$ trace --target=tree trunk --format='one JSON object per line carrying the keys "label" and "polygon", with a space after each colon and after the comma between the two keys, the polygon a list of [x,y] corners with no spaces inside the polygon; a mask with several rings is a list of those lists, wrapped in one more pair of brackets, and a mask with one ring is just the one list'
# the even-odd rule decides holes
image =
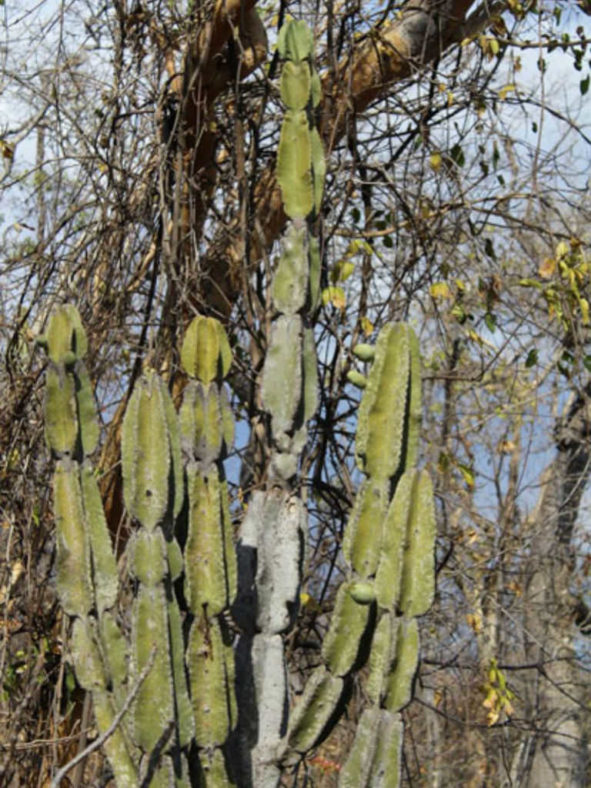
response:
{"label": "tree trunk", "polygon": [[543,474],[541,495],[533,523],[532,566],[524,601],[525,608],[528,661],[537,664],[537,674],[528,690],[530,717],[540,721],[526,750],[525,777],[520,783],[532,788],[561,786],[565,788],[583,788],[587,785],[586,776],[588,748],[582,732],[582,718],[585,713],[581,679],[578,675],[574,655],[576,630],[574,625],[573,602],[569,587],[575,567],[572,538],[582,495],[590,475],[591,383],[586,391],[572,400],[556,428],[557,456]]}

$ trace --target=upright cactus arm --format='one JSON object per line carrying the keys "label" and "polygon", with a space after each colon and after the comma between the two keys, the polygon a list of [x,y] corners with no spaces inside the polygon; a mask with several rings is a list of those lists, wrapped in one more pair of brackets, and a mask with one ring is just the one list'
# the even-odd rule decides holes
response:
{"label": "upright cactus arm", "polygon": [[[70,652],[80,684],[92,694],[99,732],[103,733],[113,724],[126,693],[127,669],[126,644],[112,611],[116,603],[118,588],[117,569],[96,480],[90,458],[98,442],[98,425],[93,393],[84,363],[87,341],[79,314],[73,306],[59,307],[52,313],[46,333],[38,342],[47,349],[49,359],[45,397],[45,434],[52,453],[58,458],[54,478],[54,503],[56,522],[57,564],[57,590],[64,609],[73,619],[73,633]],[[132,786],[137,785],[138,759],[125,719],[107,741],[106,751],[117,779],[121,784]]]}
{"label": "upright cactus arm", "polygon": [[[317,405],[317,361],[313,331],[309,328],[310,314],[318,300],[320,269],[319,242],[312,231],[322,198],[325,165],[322,145],[314,124],[314,108],[320,100],[320,84],[313,62],[313,36],[306,23],[291,21],[280,30],[278,48],[283,61],[280,90],[285,112],[281,130],[277,160],[277,174],[286,213],[291,220],[282,239],[281,252],[270,290],[272,325],[261,382],[262,401],[271,423],[271,454],[267,488],[253,493],[241,531],[240,552],[256,556],[255,562],[244,562],[240,586],[249,600],[238,606],[244,609],[253,597],[257,601],[247,645],[252,663],[255,708],[243,709],[243,716],[257,715],[257,740],[252,752],[252,785],[269,788],[278,784],[281,775],[278,757],[285,728],[287,693],[286,673],[282,637],[293,625],[298,607],[307,528],[306,508],[295,491],[299,460],[307,439],[307,421],[314,416]],[[336,679],[328,696],[341,695],[342,680]],[[270,658],[275,670],[269,672]]]}
{"label": "upright cactus arm", "polygon": [[181,448],[178,420],[169,394],[163,382],[155,372],[148,371],[136,382],[124,419],[122,431],[122,457],[125,504],[137,527],[128,545],[129,572],[136,581],[136,592],[133,604],[130,651],[130,679],[135,682],[148,670],[133,703],[131,731],[139,751],[139,776],[143,780],[156,761],[157,766],[151,785],[169,785],[175,761],[178,785],[188,785],[188,772],[182,748],[188,746],[193,736],[194,725],[190,709],[187,681],[182,664],[183,645],[180,613],[171,583],[180,574],[180,550],[175,538],[173,525],[183,500]]}
{"label": "upright cactus arm", "polygon": [[[375,478],[383,480],[393,489],[389,505],[373,535],[378,554],[374,585],[377,608],[377,622],[371,646],[366,690],[373,705],[364,712],[359,724],[353,748],[340,777],[341,788],[354,785],[362,788],[399,786],[403,727],[399,711],[410,702],[419,656],[419,637],[417,617],[427,612],[432,603],[434,594],[434,568],[435,515],[431,482],[427,473],[416,469],[421,414],[420,361],[417,339],[411,329],[401,324],[385,328],[378,339],[375,354],[365,347],[356,349],[356,356],[373,363],[360,409],[357,442],[358,463],[368,476],[366,487]],[[374,728],[374,738],[370,747],[368,741],[370,727]],[[394,411],[389,415],[387,403]]]}
{"label": "upright cactus arm", "polygon": [[[296,706],[284,742],[284,757],[289,763],[294,751],[303,753],[331,730],[342,707],[343,690],[352,674],[360,668],[369,653],[369,671],[365,687],[372,704],[359,721],[356,740],[339,782],[343,786],[398,786],[403,725],[398,712],[410,701],[418,662],[419,640],[416,616],[426,613],[433,599],[435,517],[432,490],[427,473],[415,470],[420,424],[420,372],[417,343],[412,330],[402,323],[384,327],[374,348],[366,346],[354,349],[357,356],[372,364],[358,415],[357,459],[367,478],[362,482],[344,534],[343,553],[349,567],[349,577],[338,590],[331,622],[321,652],[326,666],[318,669],[310,679],[310,686]],[[335,690],[340,680],[341,692]]]}
{"label": "upright cactus arm", "polygon": [[180,412],[181,437],[188,491],[188,522],[186,542],[184,547],[185,597],[193,618],[189,634],[186,653],[192,709],[203,785],[218,787],[231,784],[222,751],[237,722],[237,713],[234,684],[235,672],[232,640],[222,616],[231,605],[236,594],[237,574],[227,491],[222,462],[233,438],[232,418],[223,384],[231,364],[231,353],[226,334],[220,323],[212,318],[196,317],[188,327],[181,350],[181,363],[190,380],[185,390]]}

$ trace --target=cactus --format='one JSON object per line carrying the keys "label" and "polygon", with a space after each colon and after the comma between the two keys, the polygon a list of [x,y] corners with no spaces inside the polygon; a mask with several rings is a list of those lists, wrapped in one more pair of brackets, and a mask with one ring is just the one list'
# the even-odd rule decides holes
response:
{"label": "cactus", "polygon": [[[84,360],[88,344],[79,313],[71,305],[55,309],[41,343],[48,353],[45,417],[45,436],[55,458],[54,497],[57,537],[57,588],[63,608],[72,619],[71,656],[80,685],[91,693],[100,734],[119,722],[104,747],[119,786],[231,786],[278,786],[283,768],[292,766],[329,734],[347,703],[353,676],[368,662],[368,671],[358,674],[370,703],[360,719],[353,748],[341,774],[340,786],[398,786],[403,730],[400,711],[410,701],[420,651],[417,618],[427,612],[433,600],[435,516],[431,484],[427,473],[417,469],[421,413],[420,359],[417,338],[406,324],[385,325],[374,345],[358,344],[351,353],[370,370],[350,370],[347,380],[364,391],[358,413],[355,460],[363,476],[343,537],[346,570],[321,650],[321,662],[311,674],[302,696],[290,711],[284,641],[297,617],[308,523],[297,472],[318,402],[317,357],[312,318],[319,302],[321,260],[317,227],[325,176],[323,145],[314,121],[322,90],[313,62],[313,38],[305,23],[291,22],[282,28],[277,46],[284,62],[279,89],[285,108],[276,171],[289,221],[269,293],[270,336],[260,382],[261,401],[270,430],[267,480],[248,500],[236,552],[223,461],[233,441],[234,424],[224,382],[233,361],[227,334],[216,319],[198,316],[188,326],[179,355],[186,380],[178,415],[162,378],[150,369],[136,382],[124,417],[121,448],[124,503],[134,528],[122,563],[124,588],[132,588],[133,600],[125,627],[119,626],[119,573],[91,460],[100,436],[93,394]],[[227,618],[230,610],[243,628],[236,653]]]}
{"label": "cactus", "polygon": [[231,351],[225,331],[216,320],[198,317],[193,320],[186,333],[181,350],[181,363],[190,380],[185,390],[180,412],[181,438],[187,482],[188,501],[187,534],[184,550],[184,590],[189,610],[194,618],[189,634],[186,655],[195,732],[204,779],[215,786],[224,767],[221,749],[236,724],[237,718],[234,684],[234,657],[230,639],[222,626],[220,615],[230,607],[236,593],[237,574],[226,483],[223,476],[222,460],[232,440],[233,432],[229,408],[223,387],[223,380],[231,366]]}
{"label": "cactus", "polygon": [[[429,610],[434,597],[434,561],[435,515],[431,482],[427,473],[416,469],[421,411],[419,344],[412,330],[403,324],[395,324],[382,329],[374,352],[366,345],[356,346],[353,354],[372,365],[359,411],[356,452],[358,464],[367,476],[360,489],[345,533],[344,550],[355,576],[373,580],[377,617],[372,635],[366,691],[373,705],[364,712],[359,724],[354,745],[340,777],[340,786],[399,786],[403,726],[399,712],[411,699],[419,652],[418,618]],[[368,589],[360,598],[371,597]]]}

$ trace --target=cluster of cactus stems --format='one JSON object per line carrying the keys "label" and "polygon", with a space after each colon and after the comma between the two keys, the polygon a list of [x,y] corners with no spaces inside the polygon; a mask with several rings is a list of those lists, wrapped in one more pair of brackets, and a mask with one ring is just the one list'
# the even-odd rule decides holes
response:
{"label": "cluster of cactus stems", "polygon": [[[216,786],[231,785],[223,749],[237,719],[232,639],[222,615],[236,595],[236,561],[226,485],[221,462],[233,439],[233,418],[222,382],[231,364],[230,346],[222,326],[212,318],[197,318],[190,324],[181,350],[181,363],[189,379],[178,416],[163,380],[154,372],[148,370],[135,386],[126,410],[122,432],[122,469],[125,506],[136,527],[125,552],[134,588],[130,633],[124,633],[117,620],[118,572],[98,487],[90,459],[99,438],[94,399],[83,361],[87,341],[78,313],[71,305],[55,309],[42,342],[49,355],[45,404],[47,441],[57,460],[54,482],[54,504],[57,527],[57,588],[63,608],[73,620],[71,654],[79,683],[92,694],[99,732],[106,733],[120,715],[121,721],[104,745],[118,785],[187,786],[196,782]],[[175,586],[182,578],[184,609],[179,608]],[[182,518],[184,551],[180,548],[176,533]],[[187,498],[186,515],[178,517]]]}
{"label": "cluster of cactus stems", "polygon": [[[123,561],[133,582],[131,624],[118,616],[119,576],[91,458],[100,435],[94,397],[83,359],[88,345],[78,312],[70,305],[55,309],[42,342],[49,356],[45,402],[46,438],[56,459],[54,502],[57,531],[57,588],[64,611],[72,618],[71,656],[80,685],[91,693],[99,733],[112,732],[103,745],[119,786],[278,786],[283,769],[301,759],[330,732],[344,706],[353,675],[366,665],[364,690],[372,705],[362,713],[352,751],[339,776],[341,786],[398,786],[403,732],[400,711],[410,701],[419,648],[417,620],[433,602],[435,517],[430,477],[416,468],[421,416],[420,359],[417,338],[406,324],[386,325],[374,346],[358,345],[353,352],[370,366],[358,415],[356,459],[363,478],[345,531],[343,549],[349,575],[338,590],[331,622],[322,647],[322,662],[313,672],[301,697],[290,712],[283,639],[297,617],[307,530],[307,510],[297,491],[299,458],[308,438],[306,425],[317,409],[317,365],[312,320],[320,289],[320,251],[314,228],[322,197],[325,163],[314,115],[320,100],[320,83],[313,65],[313,38],[305,23],[291,21],[282,29],[278,44],[282,59],[281,96],[286,108],[279,145],[277,172],[289,221],[271,288],[272,326],[261,382],[262,403],[270,422],[271,451],[267,485],[251,495],[235,550],[223,461],[233,440],[233,417],[223,383],[233,361],[227,337],[217,320],[198,316],[188,327],[181,350],[181,363],[188,380],[178,415],[163,380],[150,370],[134,385],[122,429],[122,467],[125,507],[135,526]],[[243,630],[236,648],[225,618],[230,607]]]}

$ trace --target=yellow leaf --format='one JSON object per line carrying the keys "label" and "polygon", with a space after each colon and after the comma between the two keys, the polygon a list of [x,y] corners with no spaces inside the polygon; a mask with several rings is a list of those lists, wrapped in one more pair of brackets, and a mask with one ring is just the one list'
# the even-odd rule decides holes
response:
{"label": "yellow leaf", "polygon": [[429,161],[431,169],[432,169],[436,172],[440,171],[442,161],[441,152],[435,152],[431,154]]}
{"label": "yellow leaf", "polygon": [[523,590],[521,585],[516,581],[511,581],[507,583],[506,588],[513,593],[518,597],[522,596]]}
{"label": "yellow leaf", "polygon": [[445,282],[436,282],[430,286],[430,295],[435,299],[448,299],[452,297],[448,284]]}
{"label": "yellow leaf", "polygon": [[322,291],[322,302],[325,306],[330,303],[338,309],[344,309],[346,304],[346,297],[343,289],[339,287],[329,286]]}
{"label": "yellow leaf", "polygon": [[473,630],[476,634],[480,634],[483,628],[482,621],[482,617],[478,614],[467,614],[466,619],[468,624]]}
{"label": "yellow leaf", "polygon": [[474,529],[472,528],[467,532],[466,537],[467,544],[470,545],[474,544],[478,539],[478,532]]}
{"label": "yellow leaf", "polygon": [[508,93],[516,90],[516,88],[514,84],[507,84],[499,90],[499,97],[503,100],[507,97]]}
{"label": "yellow leaf", "polygon": [[510,440],[502,440],[498,445],[497,449],[500,454],[510,454],[514,452],[516,448],[516,444]]}
{"label": "yellow leaf", "polygon": [[554,274],[556,270],[556,259],[552,258],[545,258],[539,267],[538,272],[541,277],[545,279],[550,279]]}
{"label": "yellow leaf", "polygon": [[455,100],[455,98],[453,92],[449,91],[447,93],[447,106],[450,107],[452,106]]}
{"label": "yellow leaf", "polygon": [[10,160],[12,160],[14,156],[14,146],[8,143],[3,140],[0,140],[0,151],[3,158]]}
{"label": "yellow leaf", "polygon": [[560,260],[568,255],[570,251],[570,245],[566,241],[562,241],[557,244],[555,255],[556,253],[556,258]]}
{"label": "yellow leaf", "polygon": [[302,608],[307,610],[311,612],[319,612],[321,608],[320,607],[317,602],[310,594],[306,592],[302,592],[300,595],[300,604]]}
{"label": "yellow leaf", "polygon": [[372,334],[374,330],[374,326],[370,319],[364,316],[360,320],[360,325],[363,332],[366,337],[368,337]]}
{"label": "yellow leaf", "polygon": [[586,298],[579,298],[579,304],[581,311],[583,325],[589,325],[589,304]]}
{"label": "yellow leaf", "polygon": [[498,701],[498,697],[497,693],[495,689],[489,686],[486,697],[482,704],[484,708],[493,709],[497,705]]}
{"label": "yellow leaf", "polygon": [[491,709],[487,715],[487,717],[488,725],[491,726],[495,724],[498,720],[500,715],[498,710],[496,709]]}
{"label": "yellow leaf", "polygon": [[334,284],[339,281],[344,281],[351,276],[354,271],[355,267],[354,263],[344,260],[340,260],[335,265],[331,273],[331,280]]}

